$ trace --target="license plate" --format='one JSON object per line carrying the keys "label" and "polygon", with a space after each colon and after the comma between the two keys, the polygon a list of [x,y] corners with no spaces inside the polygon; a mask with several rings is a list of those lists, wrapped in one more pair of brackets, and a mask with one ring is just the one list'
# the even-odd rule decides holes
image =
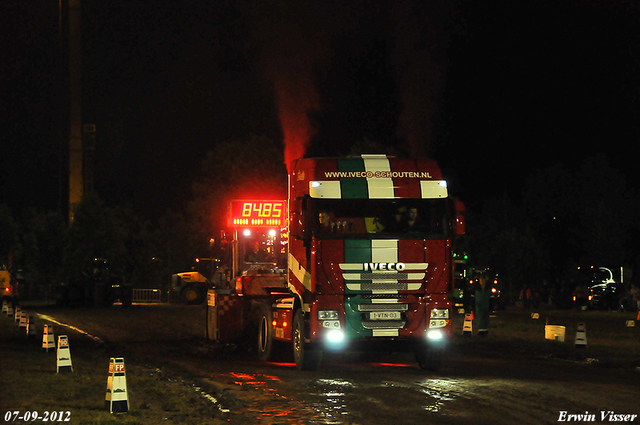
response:
{"label": "license plate", "polygon": [[396,311],[382,311],[380,312],[370,312],[370,320],[396,320],[401,318],[401,313]]}

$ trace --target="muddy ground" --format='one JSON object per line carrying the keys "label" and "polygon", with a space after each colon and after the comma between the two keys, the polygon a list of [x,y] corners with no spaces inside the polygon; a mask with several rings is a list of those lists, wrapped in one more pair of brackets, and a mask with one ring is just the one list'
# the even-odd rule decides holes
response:
{"label": "muddy ground", "polygon": [[[495,312],[488,339],[462,336],[462,316],[455,317],[456,335],[441,369],[437,372],[421,372],[410,353],[384,353],[374,356],[354,353],[326,356],[321,369],[311,372],[299,372],[292,363],[261,363],[253,360],[253,345],[218,345],[204,339],[204,307],[179,305],[135,305],[128,309],[116,306],[110,309],[84,310],[64,310],[51,307],[32,307],[41,323],[50,323],[59,328],[66,324],[88,333],[77,337],[133,362],[195,384],[185,390],[203,385],[209,390],[197,393],[212,403],[212,410],[227,423],[302,424],[514,424],[550,424],[578,413],[597,422],[607,422],[610,413],[640,415],[640,323],[635,327],[626,327],[628,320],[636,319],[635,313],[598,312],[540,311],[538,319],[531,319],[531,313],[513,309]],[[566,326],[565,342],[544,340],[544,326],[546,322]],[[586,324],[588,347],[576,349],[573,343],[578,322]],[[131,397],[135,399],[135,388],[131,388]],[[631,423],[640,423],[637,415]]]}

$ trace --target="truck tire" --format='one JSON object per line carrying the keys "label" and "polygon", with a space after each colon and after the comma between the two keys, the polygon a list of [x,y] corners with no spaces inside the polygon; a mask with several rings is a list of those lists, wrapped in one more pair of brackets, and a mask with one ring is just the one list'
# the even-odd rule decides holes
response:
{"label": "truck tire", "polygon": [[272,352],[274,344],[274,335],[275,331],[272,322],[271,308],[265,304],[260,304],[258,310],[258,324],[257,347],[258,357],[260,361],[268,361],[272,359]]}
{"label": "truck tire", "polygon": [[189,285],[183,289],[182,294],[182,299],[185,303],[194,305],[202,303],[204,298],[202,294],[202,290],[198,286],[194,285]]}
{"label": "truck tire", "polygon": [[442,362],[444,349],[443,348],[427,344],[417,344],[415,351],[415,357],[417,362],[419,366],[422,370],[433,371],[437,371],[440,367]]}
{"label": "truck tire", "polygon": [[293,354],[296,365],[299,370],[316,370],[320,365],[322,358],[322,350],[310,344],[305,342],[305,334],[306,336],[304,315],[301,309],[298,309],[294,316],[292,332],[293,332],[292,336]]}

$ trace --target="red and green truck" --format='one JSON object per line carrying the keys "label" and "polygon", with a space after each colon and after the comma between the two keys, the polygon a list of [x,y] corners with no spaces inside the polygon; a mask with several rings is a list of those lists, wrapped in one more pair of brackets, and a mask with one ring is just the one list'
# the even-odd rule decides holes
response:
{"label": "red and green truck", "polygon": [[453,288],[454,275],[453,246],[456,237],[465,233],[464,203],[451,198],[436,161],[404,159],[374,154],[339,158],[301,158],[290,164],[288,200],[239,200],[231,203],[229,213],[228,265],[221,285],[209,291],[207,303],[207,331],[210,339],[225,342],[246,334],[255,338],[259,359],[268,360],[290,351],[299,370],[313,370],[320,366],[324,352],[339,350],[412,350],[420,367],[427,370],[438,370],[452,333],[452,307],[448,297]]}

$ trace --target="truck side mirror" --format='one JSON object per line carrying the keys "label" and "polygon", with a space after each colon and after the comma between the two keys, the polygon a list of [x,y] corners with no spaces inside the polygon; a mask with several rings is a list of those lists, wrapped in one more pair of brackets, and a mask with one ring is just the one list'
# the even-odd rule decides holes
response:
{"label": "truck side mirror", "polygon": [[289,229],[290,235],[296,239],[301,240],[306,239],[307,231],[306,232],[305,219],[306,219],[305,214],[306,212],[304,207],[305,205],[304,198],[299,198],[290,201],[289,206],[290,215],[289,224]]}
{"label": "truck side mirror", "polygon": [[465,234],[466,229],[465,214],[465,209],[466,211],[465,205],[462,201],[458,200],[453,200],[454,208],[454,214],[455,212],[453,227],[454,235],[461,236]]}
{"label": "truck side mirror", "polygon": [[224,251],[228,248],[228,242],[227,236],[225,230],[221,230],[220,241],[220,248],[223,252]]}

